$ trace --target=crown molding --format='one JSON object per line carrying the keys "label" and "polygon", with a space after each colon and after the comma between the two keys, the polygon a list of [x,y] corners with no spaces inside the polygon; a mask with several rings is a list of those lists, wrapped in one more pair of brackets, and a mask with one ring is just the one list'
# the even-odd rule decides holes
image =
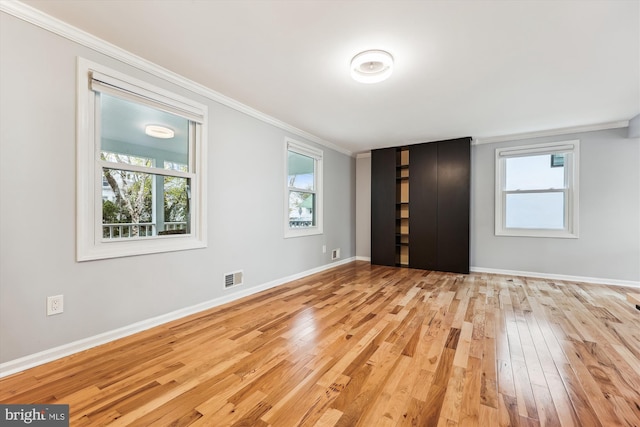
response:
{"label": "crown molding", "polygon": [[477,138],[473,140],[472,145],[478,145],[502,142],[536,138],[552,136],[557,136],[569,134],[588,132],[611,129],[624,128],[629,126],[629,121],[626,120],[586,125],[563,128],[530,132],[481,138]]}
{"label": "crown molding", "polygon": [[353,157],[353,152],[286,123],[193,81],[123,49],[58,19],[44,13],[35,8],[15,0],[0,0],[0,11],[1,11],[95,51],[184,88],[209,99],[243,113],[288,132],[346,155]]}

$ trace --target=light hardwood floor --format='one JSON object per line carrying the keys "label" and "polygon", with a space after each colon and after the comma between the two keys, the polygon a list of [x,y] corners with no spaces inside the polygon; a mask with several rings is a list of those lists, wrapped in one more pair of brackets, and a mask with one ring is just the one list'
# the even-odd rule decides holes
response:
{"label": "light hardwood floor", "polygon": [[363,262],[354,262],[11,376],[0,381],[0,403],[69,403],[71,425],[210,426],[545,426],[640,426],[640,313],[626,299],[627,288],[483,274],[462,275],[376,266]]}

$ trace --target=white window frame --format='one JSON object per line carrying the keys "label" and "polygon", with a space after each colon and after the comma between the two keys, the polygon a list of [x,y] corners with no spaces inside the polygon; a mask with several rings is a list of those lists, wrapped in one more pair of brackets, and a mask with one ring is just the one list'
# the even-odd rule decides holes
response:
{"label": "white window frame", "polygon": [[[495,236],[501,236],[541,237],[558,238],[578,238],[579,184],[579,140],[566,141],[500,148],[495,150]],[[507,228],[505,224],[506,218],[506,194],[522,194],[528,192],[544,193],[559,192],[564,193],[564,204],[565,208],[564,215],[564,229],[553,229]],[[550,154],[560,154],[565,153],[564,171],[565,175],[565,187],[560,189],[546,189],[506,191],[506,159],[516,157]]]}
{"label": "white window frame", "polygon": [[[289,138],[285,138],[284,163],[284,237],[288,238],[323,234],[323,151],[312,146]],[[297,227],[293,228],[289,226],[289,191],[298,191],[311,192],[308,190],[301,190],[288,186],[288,155],[289,151],[313,158],[315,167],[314,176],[315,183],[314,184],[315,191],[310,191],[315,193],[315,204],[316,225],[307,227]]]}
{"label": "white window frame", "polygon": [[[207,247],[206,207],[207,157],[206,150],[208,111],[207,106],[104,66],[79,57],[77,63],[77,132],[76,157],[77,177],[76,216],[77,242],[76,261],[84,261],[201,248]],[[190,119],[191,143],[189,153],[190,173],[143,169],[139,172],[190,178],[190,202],[191,228],[190,233],[151,237],[147,238],[107,240],[102,238],[102,171],[103,163],[100,159],[100,120],[97,93],[109,93]]]}

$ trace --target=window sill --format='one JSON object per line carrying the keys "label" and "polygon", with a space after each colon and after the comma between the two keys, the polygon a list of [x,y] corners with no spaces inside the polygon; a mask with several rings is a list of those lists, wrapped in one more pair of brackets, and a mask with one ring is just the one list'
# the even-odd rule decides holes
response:
{"label": "window sill", "polygon": [[579,238],[578,234],[569,232],[565,230],[551,230],[529,229],[505,229],[501,230],[495,230],[495,236],[500,237],[525,237],[548,238],[558,238],[575,239]]}
{"label": "window sill", "polygon": [[155,237],[151,239],[147,239],[107,242],[103,242],[86,248],[78,247],[77,259],[78,262],[133,256],[196,249],[207,248],[207,242],[199,239],[194,236],[189,237],[175,235],[167,236]]}
{"label": "window sill", "polygon": [[323,234],[323,230],[319,227],[310,227],[308,228],[293,229],[289,228],[285,229],[284,238],[291,238]]}

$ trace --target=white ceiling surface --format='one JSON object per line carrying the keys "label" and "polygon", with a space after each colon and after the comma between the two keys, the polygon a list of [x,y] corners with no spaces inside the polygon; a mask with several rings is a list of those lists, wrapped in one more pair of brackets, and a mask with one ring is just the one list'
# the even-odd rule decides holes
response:
{"label": "white ceiling surface", "polygon": [[[381,147],[467,136],[481,138],[627,120],[640,113],[640,0],[629,1],[346,1],[243,1],[163,0],[112,1],[28,0],[23,2],[148,60],[277,119],[355,153]],[[395,58],[395,71],[389,80],[372,86],[355,82],[350,78],[349,63],[354,55],[366,49],[387,49]]]}

